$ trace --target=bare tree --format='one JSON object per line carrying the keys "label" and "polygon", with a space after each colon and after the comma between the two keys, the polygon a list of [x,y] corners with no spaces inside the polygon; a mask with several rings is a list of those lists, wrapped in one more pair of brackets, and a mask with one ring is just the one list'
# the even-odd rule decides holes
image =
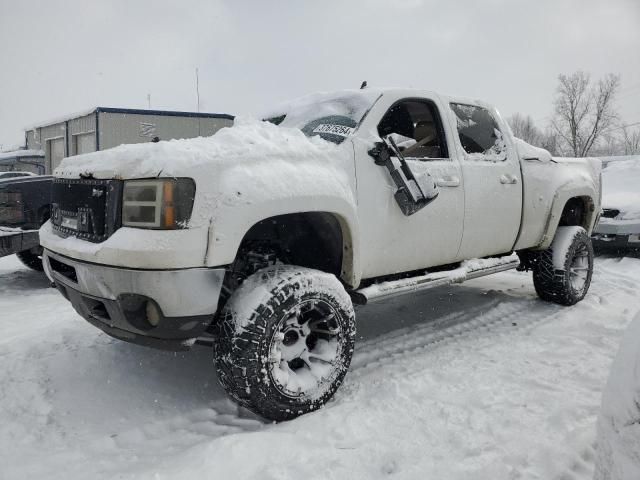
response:
{"label": "bare tree", "polygon": [[541,136],[540,146],[550,152],[552,155],[557,156],[564,155],[560,147],[560,140],[559,136],[553,128],[548,126]]}
{"label": "bare tree", "polygon": [[559,75],[559,84],[557,90],[555,102],[555,113],[551,124],[553,129],[559,137],[562,145],[572,154],[577,157],[587,156],[596,143],[601,139],[603,134],[614,125],[617,119],[617,114],[614,108],[613,101],[619,86],[620,80],[619,76],[611,74],[607,75],[596,84],[591,84],[590,77],[587,73],[581,71],[568,75]]}
{"label": "bare tree", "polygon": [[622,129],[622,150],[624,155],[635,155],[640,154],[640,128],[634,130],[630,130],[625,125]]}
{"label": "bare tree", "polygon": [[525,116],[519,113],[515,113],[506,120],[510,127],[515,137],[519,138],[532,145],[541,147],[543,134],[535,125],[534,121],[530,115]]}

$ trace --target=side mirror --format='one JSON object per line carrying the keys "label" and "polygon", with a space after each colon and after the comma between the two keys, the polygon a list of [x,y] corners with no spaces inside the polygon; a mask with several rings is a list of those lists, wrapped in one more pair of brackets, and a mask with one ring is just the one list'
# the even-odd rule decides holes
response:
{"label": "side mirror", "polygon": [[[437,198],[439,190],[435,181],[428,172],[422,173],[416,177],[392,138],[388,136],[383,138],[383,142],[377,142],[374,147],[367,153],[374,158],[376,164],[386,167],[398,189],[395,193],[394,197],[404,215],[409,216],[423,208]],[[396,158],[392,157],[393,153]]]}

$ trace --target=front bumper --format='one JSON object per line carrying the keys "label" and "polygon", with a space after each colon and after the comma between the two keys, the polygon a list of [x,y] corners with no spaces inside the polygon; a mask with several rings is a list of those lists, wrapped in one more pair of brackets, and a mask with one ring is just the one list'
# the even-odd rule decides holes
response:
{"label": "front bumper", "polygon": [[592,238],[594,248],[601,250],[636,249],[640,249],[640,220],[622,220],[605,218],[601,218],[593,233]]}
{"label": "front bumper", "polygon": [[627,235],[640,234],[640,220],[622,220],[605,218],[601,218],[599,222],[594,229],[594,234]]}
{"label": "front bumper", "polygon": [[145,270],[121,268],[79,261],[44,249],[43,262],[46,273],[82,317],[111,336],[134,343],[170,350],[187,350],[210,324],[216,311],[226,269],[195,268],[175,270]]}
{"label": "front bumper", "polygon": [[623,234],[619,235],[613,234],[604,234],[596,233],[591,236],[594,248],[601,251],[614,250],[640,250],[640,234]]}

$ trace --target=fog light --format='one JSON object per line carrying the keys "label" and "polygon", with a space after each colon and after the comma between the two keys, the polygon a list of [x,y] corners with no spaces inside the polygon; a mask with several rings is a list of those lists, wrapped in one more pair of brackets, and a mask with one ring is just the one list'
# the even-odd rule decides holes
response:
{"label": "fog light", "polygon": [[161,314],[158,309],[154,302],[150,301],[146,301],[146,317],[149,324],[154,327],[158,326],[161,318]]}

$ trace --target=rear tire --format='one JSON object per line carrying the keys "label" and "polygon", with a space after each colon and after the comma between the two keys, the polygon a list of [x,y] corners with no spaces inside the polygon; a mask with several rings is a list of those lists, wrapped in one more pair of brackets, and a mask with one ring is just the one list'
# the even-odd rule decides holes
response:
{"label": "rear tire", "polygon": [[260,270],[247,278],[231,296],[223,310],[214,340],[216,368],[221,383],[229,395],[242,405],[265,418],[276,421],[288,420],[317,409],[327,402],[340,386],[349,367],[354,348],[355,330],[355,315],[349,295],[335,276],[312,269],[283,265],[275,265]]}
{"label": "rear tire", "polygon": [[551,246],[546,250],[540,252],[533,266],[533,280],[536,292],[541,299],[567,306],[574,305],[584,298],[590,286],[593,270],[593,261],[594,253],[590,238],[587,233],[582,227],[571,226],[569,227],[559,227]]}
{"label": "rear tire", "polygon": [[38,246],[31,249],[16,253],[19,260],[27,267],[35,271],[43,271],[42,256],[43,251],[41,246]]}

